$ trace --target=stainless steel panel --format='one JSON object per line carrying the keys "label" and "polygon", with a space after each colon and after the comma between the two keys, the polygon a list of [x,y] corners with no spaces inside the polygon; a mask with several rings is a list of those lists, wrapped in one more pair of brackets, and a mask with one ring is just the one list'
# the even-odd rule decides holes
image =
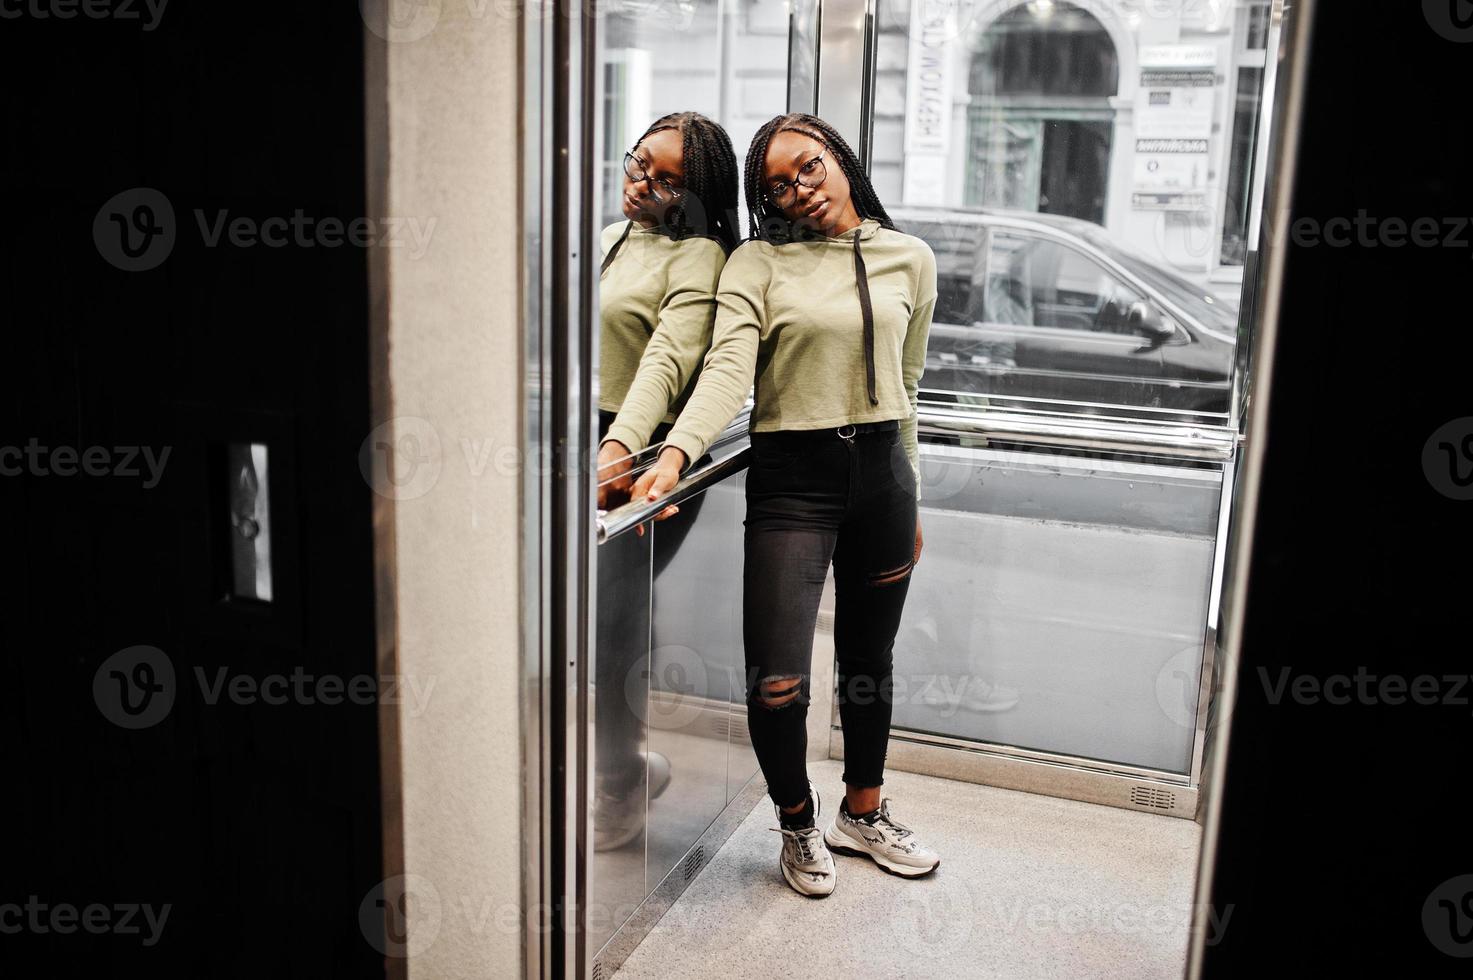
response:
{"label": "stainless steel panel", "polygon": [[895,728],[1067,756],[1184,775],[1190,772],[1197,732],[1202,659],[1221,485],[1220,471],[1029,453],[925,447],[922,471],[940,455],[947,460],[948,480],[943,492],[928,485],[921,518],[927,546],[914,575],[896,646]]}
{"label": "stainless steel panel", "polygon": [[593,780],[589,825],[592,841],[587,896],[588,951],[591,956],[646,898],[646,821],[648,802],[645,720],[648,714],[651,569],[651,536],[626,534],[598,548],[597,617],[589,699],[594,731],[592,758]]}
{"label": "stainless steel panel", "polygon": [[730,666],[741,662],[742,503],[731,480],[685,500],[676,516],[652,524],[654,569],[648,715],[651,768],[668,764],[670,776],[665,792],[652,797],[649,811],[646,880],[649,889],[663,879],[723,810],[727,802],[727,707],[731,685]]}
{"label": "stainless steel panel", "polygon": [[865,123],[868,70],[868,52],[869,0],[824,0],[821,9],[818,67],[818,115],[835,128],[863,160],[867,157],[865,135],[869,130]]}

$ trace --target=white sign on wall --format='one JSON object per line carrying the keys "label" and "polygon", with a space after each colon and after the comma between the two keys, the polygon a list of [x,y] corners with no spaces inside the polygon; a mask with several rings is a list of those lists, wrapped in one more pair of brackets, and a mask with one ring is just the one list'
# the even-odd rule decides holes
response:
{"label": "white sign on wall", "polygon": [[1216,52],[1212,47],[1199,45],[1145,45],[1140,50],[1140,81],[1135,104],[1135,147],[1132,204],[1136,209],[1198,210],[1207,202],[1208,149],[1216,95]]}
{"label": "white sign on wall", "polygon": [[945,181],[946,161],[950,149],[952,105],[951,84],[952,40],[956,36],[957,0],[915,0],[911,9],[907,71],[905,127],[905,157],[902,196],[906,204],[945,204]]}

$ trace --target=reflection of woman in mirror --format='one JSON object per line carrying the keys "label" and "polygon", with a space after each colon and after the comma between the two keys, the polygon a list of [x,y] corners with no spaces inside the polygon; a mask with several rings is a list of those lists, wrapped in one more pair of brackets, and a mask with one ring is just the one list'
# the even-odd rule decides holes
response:
{"label": "reflection of woman in mirror", "polygon": [[[812,115],[797,113],[774,118],[753,136],[744,181],[753,238],[731,254],[720,281],[712,346],[693,391],[656,462],[632,486],[635,499],[659,499],[734,417],[755,380],[745,526],[743,620],[749,729],[785,837],[779,865],[788,884],[806,896],[828,895],[836,882],[830,849],[868,857],[903,878],[929,874],[940,860],[910,828],[893,819],[881,790],[892,706],[892,652],[910,579],[923,547],[918,512],[917,394],[937,291],[935,257],[923,240],[896,231],[851,148],[832,127]],[[817,804],[806,774],[806,719],[814,632],[821,593],[831,561],[836,585],[835,634],[839,710],[843,729],[846,793],[837,817],[822,834],[816,827]]]}
{"label": "reflection of woman in mirror", "polygon": [[[611,508],[627,497],[632,453],[662,439],[678,415],[710,341],[717,285],[727,254],[736,246],[737,165],[730,141],[723,128],[697,112],[680,112],[657,119],[624,157],[622,208],[626,219],[603,228],[601,280],[599,508]],[[595,749],[594,850],[612,851],[642,838],[646,800],[655,798],[674,777],[670,760],[657,751],[639,751],[647,741],[637,679],[645,670],[651,640],[658,631],[648,577],[642,594],[629,568],[651,568],[656,581],[700,512],[702,494],[661,531],[658,549],[634,543],[644,532],[613,540],[598,550],[598,607],[595,661]]]}
{"label": "reflection of woman in mirror", "polygon": [[626,220],[606,226],[602,235],[600,370],[600,426],[598,506],[605,510],[627,498],[631,454],[661,440],[680,413],[710,341],[716,286],[728,253],[737,246],[737,191],[736,162],[730,140],[722,127],[699,113],[680,111],[658,118],[625,156],[621,204]]}

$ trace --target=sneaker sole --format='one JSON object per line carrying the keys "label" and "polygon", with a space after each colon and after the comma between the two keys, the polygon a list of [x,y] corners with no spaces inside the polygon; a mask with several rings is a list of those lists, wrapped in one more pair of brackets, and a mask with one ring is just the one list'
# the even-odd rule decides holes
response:
{"label": "sneaker sole", "polygon": [[825,843],[831,852],[849,856],[864,857],[872,860],[883,870],[890,874],[904,878],[919,878],[934,872],[939,866],[940,860],[928,868],[916,868],[894,864],[866,850],[835,842],[826,829],[824,836]]}

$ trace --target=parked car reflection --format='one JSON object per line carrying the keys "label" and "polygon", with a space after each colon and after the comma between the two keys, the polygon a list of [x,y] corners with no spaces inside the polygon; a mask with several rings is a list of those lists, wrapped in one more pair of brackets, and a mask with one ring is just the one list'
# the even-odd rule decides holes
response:
{"label": "parked car reflection", "polygon": [[[923,386],[930,392],[1014,396],[1118,406],[1226,414],[1228,409],[1238,311],[1185,278],[1113,242],[1100,226],[1068,217],[1020,211],[907,207],[891,210],[896,226],[929,242],[937,259],[939,295],[931,332]],[[928,393],[928,399],[946,400],[948,396]]]}

